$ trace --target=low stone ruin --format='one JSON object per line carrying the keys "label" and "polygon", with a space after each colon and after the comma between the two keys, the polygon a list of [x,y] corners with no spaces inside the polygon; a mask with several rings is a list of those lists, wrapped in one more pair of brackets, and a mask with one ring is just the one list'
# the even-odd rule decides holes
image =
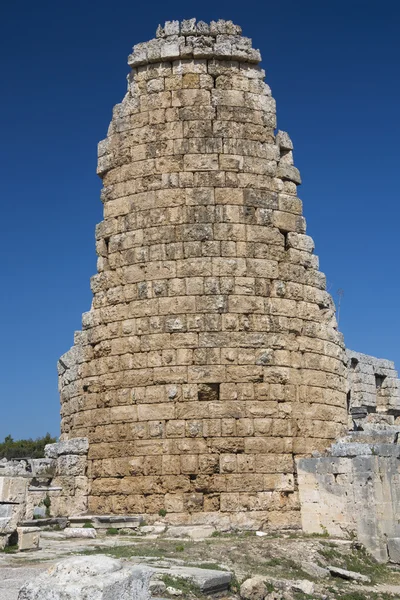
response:
{"label": "low stone ruin", "polygon": [[[31,459],[14,461],[0,460],[0,549],[3,549],[9,542],[11,535],[16,539],[17,527],[28,517],[33,517],[33,505],[35,502],[34,491],[38,482],[49,482],[52,478],[54,474],[54,461],[50,459],[44,458],[42,459]],[[44,495],[39,499],[38,504],[44,497]]]}
{"label": "low stone ruin", "polygon": [[398,442],[400,431],[400,382],[393,362],[346,350],[347,364],[349,430],[346,436],[340,438],[323,453],[315,453],[312,458],[299,458],[296,462],[300,501],[302,529],[307,533],[327,534],[344,538],[355,537],[381,562],[389,561],[398,563],[400,559],[400,446]]}
{"label": "low stone ruin", "polygon": [[[21,525],[34,528],[39,523],[50,524],[54,518],[83,513],[87,511],[88,482],[86,473],[88,444],[86,439],[75,439],[70,441],[47,445],[43,459],[0,460],[0,550],[11,543],[19,544],[20,549],[31,549],[39,545],[35,537],[30,537],[24,527],[17,529]],[[31,540],[29,548],[27,540]]]}
{"label": "low stone ruin", "polygon": [[303,532],[314,534],[328,534],[332,536],[345,538],[354,537],[362,543],[376,559],[382,562],[389,560],[398,564],[400,557],[400,447],[398,442],[400,426],[377,423],[372,420],[365,424],[363,431],[352,431],[336,442],[321,456],[297,459],[297,469]]}
{"label": "low stone ruin", "polygon": [[398,378],[398,374],[392,361],[377,358],[346,349],[347,361],[347,378],[348,382],[347,405],[351,417],[349,428],[361,428],[369,414],[389,415],[396,418],[400,416],[400,382]]}

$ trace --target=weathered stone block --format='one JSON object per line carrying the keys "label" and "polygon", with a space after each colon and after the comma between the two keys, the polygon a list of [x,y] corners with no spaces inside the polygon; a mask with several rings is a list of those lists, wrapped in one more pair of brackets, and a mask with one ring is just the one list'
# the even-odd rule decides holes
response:
{"label": "weathered stone block", "polygon": [[56,458],[62,455],[83,455],[87,454],[89,446],[87,438],[75,438],[63,441],[54,444],[50,444],[46,445],[45,450],[45,456],[48,458]]}
{"label": "weathered stone block", "polygon": [[39,549],[40,539],[40,531],[41,531],[39,527],[17,527],[18,543],[18,547],[19,551],[31,550],[35,550]]}
{"label": "weathered stone block", "polygon": [[34,580],[24,585],[19,592],[18,600],[76,600],[84,597],[90,600],[146,600],[150,599],[149,588],[150,572],[137,567],[124,568],[120,561],[108,557],[100,556],[80,557],[68,559],[53,566]]}

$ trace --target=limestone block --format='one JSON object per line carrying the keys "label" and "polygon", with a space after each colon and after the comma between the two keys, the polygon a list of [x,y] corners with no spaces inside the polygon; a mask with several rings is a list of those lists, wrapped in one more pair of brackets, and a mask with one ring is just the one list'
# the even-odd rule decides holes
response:
{"label": "limestone block", "polygon": [[91,539],[96,538],[96,529],[87,527],[83,528],[77,528],[69,527],[64,529],[63,533],[66,538],[78,538]]}
{"label": "limestone block", "polygon": [[267,583],[266,579],[260,576],[256,576],[245,580],[240,587],[240,597],[246,600],[263,600],[267,595],[268,590]]}
{"label": "limestone block", "polygon": [[17,527],[18,543],[18,547],[19,551],[32,550],[39,549],[40,537],[40,533],[41,529],[38,527]]}
{"label": "limestone block", "polygon": [[301,178],[298,169],[290,165],[279,163],[277,171],[277,176],[284,180],[288,180],[293,182],[300,186],[301,182]]}
{"label": "limestone block", "polygon": [[289,151],[293,150],[293,144],[289,136],[286,132],[279,130],[277,133],[276,137],[276,141],[277,145],[282,149],[280,150],[285,150]]}
{"label": "limestone block", "polygon": [[287,243],[289,247],[308,252],[312,253],[314,250],[314,242],[311,237],[306,235],[293,232],[289,232],[287,236]]}
{"label": "limestone block", "polygon": [[332,575],[348,580],[352,581],[356,581],[364,583],[370,583],[371,579],[367,576],[353,571],[350,571],[336,567],[331,566],[327,566],[327,570],[328,569]]}
{"label": "limestone block", "polygon": [[22,515],[23,505],[16,505],[12,503],[9,504],[3,503],[0,506],[0,535],[11,534],[15,529],[19,520]]}
{"label": "limestone block", "polygon": [[56,458],[62,455],[82,455],[87,454],[88,448],[89,446],[87,438],[75,438],[63,441],[53,444],[49,444],[45,446],[45,456],[48,458]]}
{"label": "limestone block", "polygon": [[340,442],[333,445],[331,450],[333,456],[344,457],[365,456],[369,456],[373,454],[371,446],[369,444],[351,443],[340,443]]}
{"label": "limestone block", "polygon": [[391,562],[396,564],[400,564],[400,538],[388,538],[387,545],[389,556],[390,563]]}
{"label": "limestone block", "polygon": [[180,31],[180,25],[179,21],[174,20],[176,21],[167,21],[164,26],[164,31],[166,36],[179,35]]}
{"label": "limestone block", "polygon": [[20,477],[16,476],[12,477],[5,477],[0,475],[0,503],[21,503],[25,501],[26,494],[28,485],[28,481],[26,477]]}
{"label": "limestone block", "polygon": [[313,578],[319,579],[329,577],[329,570],[320,566],[313,562],[305,561],[301,563],[301,568],[304,572],[308,574]]}
{"label": "limestone block", "polygon": [[7,546],[8,540],[8,535],[2,533],[0,529],[0,551],[5,550],[3,549]]}
{"label": "limestone block", "polygon": [[101,555],[96,556],[78,557],[67,559],[51,567],[31,582],[24,584],[19,593],[18,600],[76,600],[84,597],[90,600],[146,600],[150,599],[149,588],[150,573],[144,569],[137,567],[125,568],[120,561]]}
{"label": "limestone block", "polygon": [[54,459],[48,458],[42,458],[38,459],[30,459],[31,473],[32,475],[38,477],[50,477],[54,474],[56,466]]}
{"label": "limestone block", "polygon": [[57,460],[56,475],[65,476],[63,475],[80,476],[84,476],[86,471],[86,463],[87,465],[86,457],[81,455],[61,455]]}

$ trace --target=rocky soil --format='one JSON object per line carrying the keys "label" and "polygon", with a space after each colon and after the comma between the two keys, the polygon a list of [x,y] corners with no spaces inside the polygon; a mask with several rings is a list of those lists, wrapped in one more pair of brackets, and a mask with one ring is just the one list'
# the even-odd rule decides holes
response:
{"label": "rocky soil", "polygon": [[[309,598],[352,600],[386,600],[400,597],[400,572],[395,567],[376,563],[358,543],[322,537],[309,537],[297,534],[264,535],[259,536],[252,532],[225,535],[206,531],[178,531],[147,527],[134,534],[122,535],[111,530],[95,539],[66,539],[62,532],[47,532],[42,535],[41,550],[34,552],[0,554],[0,600],[17,600],[19,586],[56,561],[71,555],[105,554],[133,564],[145,564],[153,567],[155,572],[152,583],[153,597],[164,598],[180,597],[190,599],[212,598],[220,600],[305,600]],[[226,571],[232,572],[231,584],[225,590],[210,594],[201,581],[210,581],[214,570]],[[205,569],[204,579],[199,578],[197,569]]]}

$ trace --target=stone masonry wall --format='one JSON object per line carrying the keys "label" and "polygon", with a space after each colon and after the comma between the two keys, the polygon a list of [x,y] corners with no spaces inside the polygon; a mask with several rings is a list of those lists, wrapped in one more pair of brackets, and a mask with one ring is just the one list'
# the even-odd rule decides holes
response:
{"label": "stone masonry wall", "polygon": [[343,340],[336,327],[335,310],[302,215],[302,204],[296,193],[301,176],[293,164],[293,145],[287,133],[276,132],[275,102],[259,65],[260,55],[232,22],[198,23],[194,20],[168,23],[158,29],[156,39],[134,47],[126,97],[115,107],[107,138],[99,144],[98,172],[103,180],[104,221],[97,226],[98,273],[92,278],[93,302],[90,311],[83,315],[82,330],[75,335],[75,345],[59,362],[63,440],[81,436],[89,438],[89,510],[94,513],[156,513],[164,508],[171,522],[209,522],[270,527],[295,527],[301,523],[293,457],[324,448],[342,433],[346,422],[346,376]]}
{"label": "stone masonry wall", "polygon": [[400,381],[393,361],[377,358],[346,349],[348,376],[348,391],[347,396],[349,412],[358,423],[370,413],[378,413],[391,415],[397,418],[400,414]]}
{"label": "stone masonry wall", "polygon": [[87,439],[74,439],[69,441],[50,444],[45,447],[45,458],[36,459],[0,460],[0,550],[6,545],[10,536],[15,532],[18,525],[39,515],[36,511],[40,508],[40,516],[59,517],[87,512],[88,496],[87,461],[88,443]]}
{"label": "stone masonry wall", "polygon": [[32,518],[34,506],[39,506],[40,502],[45,497],[46,491],[39,498],[32,489],[36,490],[41,485],[43,490],[48,489],[48,482],[54,474],[55,468],[55,461],[43,457],[44,459],[0,460],[0,550],[7,546],[11,537],[15,534],[18,525],[28,517]]}
{"label": "stone masonry wall", "polygon": [[393,562],[400,562],[400,447],[398,443],[399,427],[371,423],[366,425],[363,431],[351,432],[344,438],[335,443],[325,455],[298,459],[297,465],[303,532],[311,534],[321,534],[325,532],[338,537],[356,537],[377,560],[384,562],[389,559]]}

